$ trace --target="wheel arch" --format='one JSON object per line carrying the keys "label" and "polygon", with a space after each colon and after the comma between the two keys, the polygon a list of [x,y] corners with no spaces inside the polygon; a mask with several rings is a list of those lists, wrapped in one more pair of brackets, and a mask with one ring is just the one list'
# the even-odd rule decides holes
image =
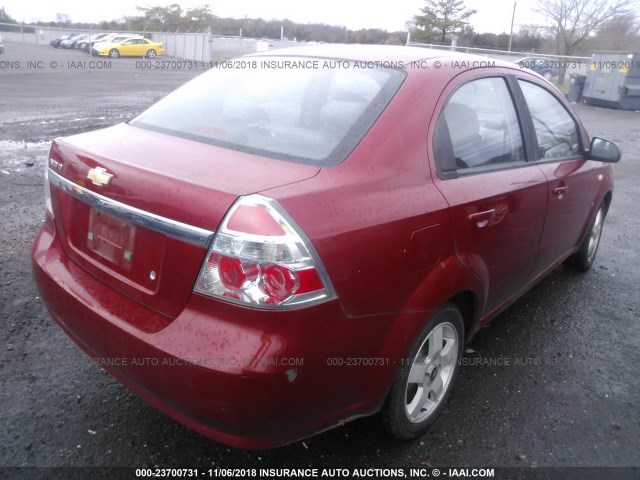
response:
{"label": "wheel arch", "polygon": [[460,311],[463,317],[464,325],[465,342],[472,337],[475,332],[473,329],[476,322],[477,313],[479,310],[479,301],[476,294],[470,290],[458,292],[446,301],[456,306]]}
{"label": "wheel arch", "polygon": [[612,196],[613,194],[612,190],[608,190],[606,194],[605,194],[603,198],[603,202],[605,203],[605,213],[608,213],[609,208],[612,200]]}
{"label": "wheel arch", "polygon": [[594,202],[592,210],[587,218],[581,234],[579,243],[575,246],[576,250],[578,249],[586,237],[589,233],[590,226],[594,220],[600,206],[604,203],[605,209],[605,218],[608,213],[609,208],[611,203],[613,194],[612,189],[609,188],[599,201]]}
{"label": "wheel arch", "polygon": [[[395,325],[397,334],[402,338],[402,342],[392,341],[393,346],[388,343],[382,346],[379,355],[384,358],[396,358],[400,353],[402,358],[405,358],[415,340],[424,327],[428,324],[444,305],[451,304],[458,308],[463,317],[464,337],[465,344],[477,332],[480,322],[479,314],[482,310],[481,299],[482,295],[470,289],[464,289],[451,294],[445,299],[440,301],[437,307],[425,311],[412,314],[413,319],[401,324]],[[390,390],[398,372],[400,364],[395,368],[390,370],[385,381],[384,393],[379,399],[376,410],[380,409],[388,397]],[[381,380],[377,374],[368,380],[369,388],[373,387]],[[388,339],[397,338],[392,330],[388,335]],[[403,352],[397,352],[398,347]],[[389,353],[395,350],[395,354]]]}

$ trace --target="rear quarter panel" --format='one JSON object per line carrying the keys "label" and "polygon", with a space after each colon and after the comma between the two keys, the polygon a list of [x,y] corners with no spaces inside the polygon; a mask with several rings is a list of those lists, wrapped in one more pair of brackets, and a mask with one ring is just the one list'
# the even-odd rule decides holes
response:
{"label": "rear quarter panel", "polygon": [[438,93],[446,81],[446,74],[426,76],[411,71],[395,97],[362,141],[343,163],[335,167],[323,169],[317,177],[294,185],[262,192],[280,202],[300,225],[313,242],[327,270],[346,313],[353,316],[425,310],[438,307],[432,299],[447,296],[422,292],[424,282],[434,288],[441,288],[436,278],[449,275],[443,267],[452,255],[451,227],[447,203],[432,183],[427,150],[427,129]]}

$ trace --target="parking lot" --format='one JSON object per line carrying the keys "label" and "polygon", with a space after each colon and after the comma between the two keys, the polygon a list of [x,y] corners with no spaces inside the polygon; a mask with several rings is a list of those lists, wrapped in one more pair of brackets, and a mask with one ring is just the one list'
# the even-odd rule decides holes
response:
{"label": "parking lot", "polygon": [[[624,157],[616,167],[616,187],[596,264],[590,273],[578,276],[561,266],[477,335],[465,353],[461,375],[447,408],[425,437],[405,443],[388,440],[376,417],[358,420],[312,438],[270,451],[241,451],[216,444],[162,415],[95,365],[52,322],[39,299],[31,274],[29,249],[43,218],[43,171],[50,139],[124,122],[184,82],[205,70],[206,65],[140,63],[142,58],[97,59],[80,52],[5,42],[6,54],[0,57],[0,303],[2,345],[0,349],[0,467],[99,467],[103,466],[208,468],[315,467],[572,467],[640,467],[640,214],[640,112],[575,106],[590,133],[619,143]],[[10,476],[29,478],[28,470],[11,470]]]}

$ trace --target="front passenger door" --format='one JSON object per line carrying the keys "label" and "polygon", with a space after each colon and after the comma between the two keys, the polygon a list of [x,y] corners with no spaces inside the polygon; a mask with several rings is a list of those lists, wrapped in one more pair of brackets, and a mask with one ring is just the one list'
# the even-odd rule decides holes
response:
{"label": "front passenger door", "polygon": [[594,203],[598,193],[593,186],[598,175],[597,162],[588,162],[584,159],[578,127],[573,118],[555,95],[542,86],[519,78],[519,83],[532,119],[535,132],[536,159],[548,182],[548,213],[540,245],[540,253],[535,269],[535,274],[542,272],[565,257],[581,240],[590,216],[590,211],[597,207]]}

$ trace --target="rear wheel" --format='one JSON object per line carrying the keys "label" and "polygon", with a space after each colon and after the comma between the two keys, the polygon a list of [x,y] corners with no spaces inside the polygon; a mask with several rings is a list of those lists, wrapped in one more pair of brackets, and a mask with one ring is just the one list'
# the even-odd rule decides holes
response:
{"label": "rear wheel", "polygon": [[446,304],[435,315],[423,329],[412,346],[397,375],[386,402],[383,413],[383,421],[388,432],[394,437],[400,439],[409,439],[424,434],[443,409],[458,374],[464,341],[464,326],[462,314],[458,308],[451,304]]}
{"label": "rear wheel", "polygon": [[602,233],[604,221],[606,216],[606,207],[604,203],[600,205],[595,218],[586,237],[577,252],[568,258],[565,262],[568,266],[579,272],[585,272],[589,270],[594,262],[599,245]]}
{"label": "rear wheel", "polygon": [[118,50],[114,48],[109,51],[109,56],[112,58],[118,58],[119,56],[120,55]]}
{"label": "rear wheel", "polygon": [[542,75],[546,80],[551,81],[552,77],[553,77],[552,72],[548,71],[545,71]]}
{"label": "rear wheel", "polygon": [[146,55],[147,58],[155,58],[157,55],[156,51],[152,49],[149,49]]}

